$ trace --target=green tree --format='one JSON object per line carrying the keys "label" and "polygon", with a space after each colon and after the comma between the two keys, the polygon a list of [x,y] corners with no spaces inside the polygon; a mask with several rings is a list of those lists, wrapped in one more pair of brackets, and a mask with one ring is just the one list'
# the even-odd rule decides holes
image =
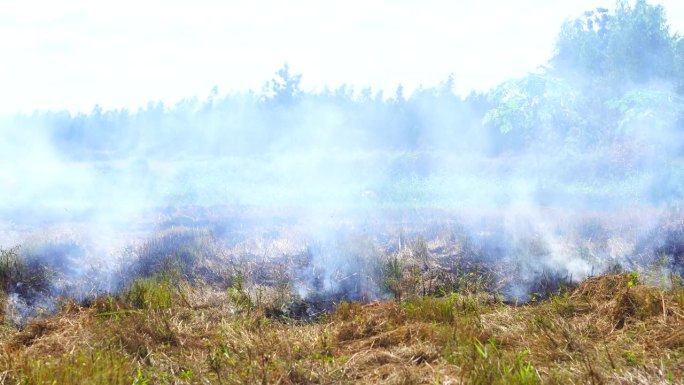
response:
{"label": "green tree", "polygon": [[301,94],[300,84],[302,75],[300,74],[292,74],[288,64],[284,64],[282,68],[277,71],[274,78],[264,86],[266,94],[275,102],[282,105],[288,105],[294,102]]}
{"label": "green tree", "polygon": [[578,132],[585,132],[588,123],[581,112],[584,107],[585,100],[582,93],[569,82],[564,79],[545,73],[543,74],[531,74],[525,77],[505,82],[493,90],[489,96],[494,106],[484,115],[484,123],[498,127],[501,134],[517,137],[517,146],[526,146],[535,142],[552,143],[560,143],[578,139]]}
{"label": "green tree", "polygon": [[670,33],[662,6],[649,5],[646,0],[637,0],[632,7],[626,0],[617,0],[615,12],[600,8],[586,12],[578,19],[566,22],[562,27],[558,37],[555,54],[550,61],[550,67],[539,74],[533,74],[504,83],[489,93],[489,100],[493,107],[484,116],[484,124],[496,126],[502,136],[514,138],[507,141],[516,147],[537,144],[561,143],[602,145],[632,137],[637,133],[642,137],[650,129],[655,137],[672,128],[684,113],[682,107],[682,98],[675,94],[684,90],[684,44],[679,36]]}
{"label": "green tree", "polygon": [[677,72],[676,55],[679,37],[670,33],[664,9],[661,5],[651,5],[645,0],[637,0],[633,7],[625,0],[618,0],[614,14],[602,8],[586,12],[583,17],[567,22],[562,26],[556,45],[556,53],[551,62],[555,70],[566,76],[590,76],[593,81],[605,82],[614,89],[620,90],[633,84],[642,84],[657,80],[673,80]]}

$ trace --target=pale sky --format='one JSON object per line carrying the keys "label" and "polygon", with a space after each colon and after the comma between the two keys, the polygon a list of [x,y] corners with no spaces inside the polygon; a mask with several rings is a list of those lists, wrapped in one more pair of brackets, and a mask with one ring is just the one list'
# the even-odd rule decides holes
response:
{"label": "pale sky", "polygon": [[[360,89],[367,86],[392,93],[400,82],[409,92],[420,84],[433,87],[453,73],[458,93],[465,94],[473,89],[485,90],[503,81],[535,70],[551,56],[556,35],[563,21],[599,6],[613,8],[615,0],[482,0],[478,1],[402,0],[254,0],[250,1],[210,0],[123,0],[103,2],[94,0],[22,1],[0,0],[0,113],[30,112],[36,109],[68,110],[89,112],[96,103],[106,109],[119,108],[137,109],[152,100],[161,100],[168,104],[196,96],[202,99],[217,85],[220,93],[251,89],[258,91],[284,63],[288,63],[292,71],[303,75],[302,85],[305,90],[319,90],[326,86],[333,88],[345,83]],[[664,4],[673,31],[684,31],[684,2],[680,0],[651,0],[652,4]]]}

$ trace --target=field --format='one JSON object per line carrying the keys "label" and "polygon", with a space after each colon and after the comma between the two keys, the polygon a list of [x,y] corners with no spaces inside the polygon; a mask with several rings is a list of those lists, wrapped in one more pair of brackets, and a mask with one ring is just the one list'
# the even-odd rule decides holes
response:
{"label": "field", "polygon": [[[98,250],[74,232],[52,229],[52,238],[13,249],[4,249],[0,266],[3,301],[0,362],[0,384],[253,384],[359,383],[414,384],[669,384],[684,383],[684,283],[681,278],[683,219],[674,214],[645,226],[653,211],[616,214],[607,222],[601,213],[586,213],[576,218],[558,210],[546,210],[537,217],[560,218],[538,227],[494,213],[394,211],[364,212],[364,222],[352,211],[303,226],[290,211],[268,212],[271,222],[264,221],[265,210],[193,207],[156,213],[156,230],[128,246],[126,258],[110,265],[108,270],[75,268]],[[305,236],[314,228],[321,231],[315,242]],[[59,264],[43,255],[62,255]]]}
{"label": "field", "polygon": [[[534,13],[516,3],[509,14],[488,3],[465,23],[453,22],[478,7],[400,2],[298,8],[291,3],[280,12],[230,10],[220,6],[145,6],[171,28],[156,28],[134,7],[118,4],[90,21],[88,7],[60,5],[53,9],[3,9],[0,25],[21,28],[9,40],[11,77],[0,125],[0,385],[115,384],[684,384],[684,36],[659,2],[616,0],[613,9],[602,6],[564,17],[555,39],[513,41],[512,36],[543,38],[560,7],[534,3]],[[244,89],[238,85],[264,70],[266,54],[289,60],[258,88]],[[515,69],[548,49],[548,61]],[[143,27],[129,42],[120,29]],[[354,75],[355,71],[381,70],[381,77]],[[314,71],[311,80],[298,72],[300,64]],[[198,87],[209,87],[210,77],[218,82],[204,97]],[[334,66],[326,68],[325,52],[334,53]],[[99,79],[121,79],[113,90]],[[133,48],[149,39],[150,50]],[[237,63],[252,63],[252,75]],[[263,15],[267,29],[254,27]],[[76,92],[83,83],[94,92]],[[192,50],[176,49],[192,41]],[[241,44],[220,37],[225,32]]]}

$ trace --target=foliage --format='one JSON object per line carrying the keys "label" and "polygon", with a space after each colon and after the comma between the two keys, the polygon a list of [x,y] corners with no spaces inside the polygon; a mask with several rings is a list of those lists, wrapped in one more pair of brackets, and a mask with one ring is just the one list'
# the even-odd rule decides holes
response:
{"label": "foliage", "polygon": [[630,83],[641,84],[656,80],[670,80],[676,75],[675,65],[676,45],[679,37],[670,33],[666,20],[664,7],[657,5],[651,5],[645,0],[637,0],[633,7],[627,0],[617,0],[614,14],[605,9],[598,9],[586,12],[583,18],[565,22],[558,37],[556,56],[552,60],[552,64],[560,71],[569,71],[591,76],[594,82],[605,82],[619,89]]}
{"label": "foliage", "polygon": [[490,101],[496,105],[484,117],[484,123],[498,126],[502,134],[515,134],[521,136],[524,141],[528,143],[534,140],[550,143],[562,143],[568,136],[584,129],[586,125],[579,110],[582,106],[581,91],[575,88],[565,79],[546,74],[535,74],[522,78],[506,82],[494,89],[490,94]]}
{"label": "foliage", "polygon": [[638,89],[629,91],[620,97],[606,101],[606,106],[617,113],[619,117],[616,129],[616,137],[622,137],[635,136],[647,145],[665,145],[669,143],[657,142],[658,139],[665,141],[672,141],[672,137],[668,132],[681,116],[684,116],[684,97],[674,92],[655,88],[657,89]]}
{"label": "foliage", "polygon": [[285,106],[294,103],[298,97],[300,97],[301,89],[300,91],[301,74],[294,74],[290,73],[290,69],[288,64],[286,64],[276,72],[276,77],[274,78],[264,86],[266,92],[274,103]]}
{"label": "foliage", "polygon": [[[565,22],[558,37],[555,56],[550,61],[551,67],[539,73],[502,83],[488,95],[494,107],[484,116],[484,123],[496,125],[502,134],[516,136],[518,145],[528,146],[552,146],[559,143],[588,145],[592,143],[606,145],[615,141],[633,137],[634,128],[647,128],[651,138],[672,138],[665,132],[680,124],[684,109],[681,86],[675,90],[684,78],[680,63],[674,58],[682,56],[682,37],[670,33],[662,6],[649,4],[644,0],[637,0],[633,7],[625,0],[618,0],[614,12],[601,8],[586,12],[583,17]],[[644,130],[633,139],[642,139]]]}

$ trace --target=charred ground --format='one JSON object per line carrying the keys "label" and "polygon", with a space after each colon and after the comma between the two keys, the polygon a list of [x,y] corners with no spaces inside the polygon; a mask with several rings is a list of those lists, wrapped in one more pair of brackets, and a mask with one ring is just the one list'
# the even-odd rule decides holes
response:
{"label": "charred ground", "polygon": [[[90,252],[82,240],[66,236],[29,247],[2,250],[1,276],[4,320],[0,378],[5,383],[224,383],[482,383],[681,383],[684,372],[684,287],[681,277],[681,217],[670,215],[645,230],[634,230],[644,216],[625,215],[607,223],[604,216],[590,213],[541,232],[556,234],[557,245],[533,232],[511,232],[500,215],[477,214],[478,228],[468,214],[429,212],[430,218],[443,218],[428,225],[405,212],[371,218],[360,231],[348,231],[331,240],[312,242],[286,215],[269,226],[254,227],[240,221],[238,212],[225,209],[185,211],[180,225],[172,214],[161,218],[154,234],[124,247],[123,258],[105,286],[94,269],[73,275],[81,254]],[[586,278],[543,263],[560,249],[568,260],[576,258],[592,265]],[[40,255],[61,252],[60,265]]]}

